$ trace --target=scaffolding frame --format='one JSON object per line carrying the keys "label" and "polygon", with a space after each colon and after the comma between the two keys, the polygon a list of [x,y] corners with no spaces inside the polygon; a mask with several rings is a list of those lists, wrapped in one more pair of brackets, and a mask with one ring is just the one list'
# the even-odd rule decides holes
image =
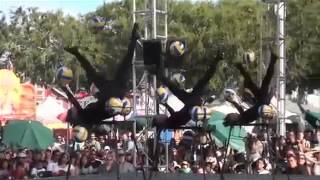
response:
{"label": "scaffolding frame", "polygon": [[[168,16],[167,11],[167,0],[142,0],[139,2],[143,2],[144,6],[142,10],[137,8],[137,0],[133,0],[133,6],[132,14],[133,24],[139,20],[138,18],[142,18],[144,25],[144,35],[142,40],[161,39],[165,44],[167,40],[167,20]],[[134,120],[138,115],[138,103],[137,101],[138,89],[141,85],[145,88],[141,94],[145,97],[141,98],[145,105],[144,112],[146,119],[153,115],[156,115],[158,111],[157,110],[158,108],[156,96],[157,80],[155,75],[150,76],[144,65],[143,57],[137,57],[137,54],[135,52],[132,63],[133,89],[133,114]],[[158,19],[160,22],[160,18],[163,18],[164,24],[163,34],[160,34],[158,30]],[[138,68],[143,68],[143,75],[138,84],[137,82],[137,72]],[[145,128],[144,133],[145,139],[146,141],[149,137],[150,128]],[[166,170],[168,170],[168,145],[166,142]],[[147,155],[145,161],[146,162],[145,167],[149,168],[149,158]],[[134,165],[137,166],[137,155],[135,152],[134,157]],[[145,150],[144,154],[148,154],[147,142],[143,150]],[[136,122],[134,122],[134,135],[136,135]],[[163,9],[158,8],[159,4],[163,5]],[[139,42],[140,48],[142,48],[143,44]],[[152,99],[152,104],[150,104],[150,99]],[[148,121],[146,126],[148,127]],[[158,133],[152,133],[155,135]],[[158,138],[154,136],[154,139]]]}

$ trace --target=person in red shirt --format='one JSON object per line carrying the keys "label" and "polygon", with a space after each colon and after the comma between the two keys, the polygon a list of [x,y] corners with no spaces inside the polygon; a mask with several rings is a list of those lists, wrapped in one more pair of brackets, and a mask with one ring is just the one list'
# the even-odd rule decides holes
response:
{"label": "person in red shirt", "polygon": [[20,161],[17,164],[16,168],[11,172],[11,177],[12,175],[13,179],[28,179],[28,178],[24,163]]}

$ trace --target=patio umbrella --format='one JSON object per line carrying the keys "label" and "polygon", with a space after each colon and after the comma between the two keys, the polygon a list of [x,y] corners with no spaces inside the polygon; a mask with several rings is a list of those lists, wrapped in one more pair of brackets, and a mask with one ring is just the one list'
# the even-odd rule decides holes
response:
{"label": "patio umbrella", "polygon": [[48,147],[54,143],[54,141],[53,132],[49,129],[41,124],[40,122],[36,121],[23,121],[19,120],[21,121],[11,121],[4,127],[3,132],[3,143],[5,144],[9,147],[15,149],[21,149],[25,148],[33,150],[39,150],[48,148]]}
{"label": "patio umbrella", "polygon": [[305,114],[305,119],[313,128],[317,128],[320,127],[320,112],[307,111]]}
{"label": "patio umbrella", "polygon": [[[214,137],[215,141],[218,146],[223,146],[224,144],[227,140],[229,135],[230,127],[227,127],[223,125],[224,119],[226,115],[227,114],[217,111],[211,115],[211,116],[207,123],[208,123],[209,126],[214,126],[215,131],[212,131],[212,136]],[[240,151],[238,152],[243,152],[245,149],[245,143],[244,138],[245,138],[247,134],[244,128],[240,128],[239,126],[234,126],[231,132],[230,140],[230,144],[229,145],[234,149]]]}

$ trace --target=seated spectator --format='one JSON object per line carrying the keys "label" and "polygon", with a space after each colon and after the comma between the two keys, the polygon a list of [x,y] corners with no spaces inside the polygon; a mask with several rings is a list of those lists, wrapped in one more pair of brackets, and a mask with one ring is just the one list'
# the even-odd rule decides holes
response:
{"label": "seated spectator", "polygon": [[31,177],[34,178],[42,177],[44,172],[46,171],[45,167],[44,169],[41,161],[37,161],[35,165],[31,170]]}
{"label": "seated spectator", "polygon": [[299,146],[297,141],[296,136],[294,132],[295,131],[289,131],[287,135],[287,138],[286,149],[293,149],[295,151],[299,151]]}
{"label": "seated spectator", "polygon": [[306,153],[306,157],[308,161],[311,166],[311,175],[314,175],[319,176],[320,174],[320,148],[318,147],[314,148],[310,151],[311,152]]}
{"label": "seated spectator", "polygon": [[[58,173],[59,171],[58,175],[66,175],[67,171],[68,173],[68,168],[70,159],[68,154],[67,153],[63,153],[60,157],[59,161],[58,162]],[[75,175],[75,168],[71,163],[70,170],[70,175],[73,176]]]}
{"label": "seated spectator", "polygon": [[103,165],[99,167],[99,171],[98,172],[102,174],[110,173],[114,173],[116,172],[117,164],[116,166],[115,156],[113,151],[108,151],[107,156],[106,154],[106,158]]}
{"label": "seated spectator", "polygon": [[307,163],[305,154],[300,152],[298,158],[298,164],[303,171],[304,171],[304,175],[311,175],[311,169],[309,165]]}
{"label": "seated spectator", "polygon": [[171,162],[173,163],[169,163],[169,167],[167,168],[169,168],[169,172],[173,173],[178,172],[181,167],[176,161]]}
{"label": "seated spectator", "polygon": [[9,161],[5,159],[0,161],[1,162],[0,165],[0,179],[8,179],[9,177]]}
{"label": "seated spectator", "polygon": [[[47,168],[47,171],[53,172],[52,173],[54,176],[59,174],[59,168],[58,163],[60,155],[60,152],[57,150],[53,151],[53,152],[51,160],[49,160],[48,164],[46,170]],[[48,159],[48,156],[47,157]]]}
{"label": "seated spectator", "polygon": [[295,155],[288,155],[287,158],[287,167],[285,172],[286,174],[290,174],[303,175],[304,173],[303,169],[298,165],[298,163],[297,159]]}
{"label": "seated spectator", "polygon": [[85,155],[81,157],[80,164],[80,175],[84,175],[91,174],[93,173],[93,169],[91,165],[91,163],[90,165],[87,157],[87,155],[86,157]]}
{"label": "seated spectator", "polygon": [[130,152],[126,154],[125,160],[130,163],[132,164],[133,162],[133,157],[132,152],[131,154]]}
{"label": "seated spectator", "polygon": [[21,161],[17,163],[16,167],[11,173],[11,177],[14,179],[28,179],[28,176],[27,171],[23,162],[21,162]]}
{"label": "seated spectator", "polygon": [[192,173],[189,163],[187,161],[183,161],[181,164],[181,167],[179,171],[180,173],[187,174]]}
{"label": "seated spectator", "polygon": [[262,158],[258,158],[253,164],[253,173],[256,174],[270,174],[270,172],[271,171],[267,170],[267,165],[266,161]]}
{"label": "seated spectator", "polygon": [[258,155],[261,157],[263,155],[264,147],[263,143],[258,139],[257,135],[253,133],[254,134],[252,134],[248,136],[247,147],[249,160],[255,159],[253,158]]}
{"label": "seated spectator", "polygon": [[300,152],[305,152],[309,150],[310,150],[311,144],[310,146],[310,141],[306,140],[304,137],[304,132],[300,131],[299,133],[298,131],[297,144],[298,142],[298,147]]}
{"label": "seated spectator", "polygon": [[89,156],[89,163],[92,168],[92,173],[98,173],[99,169],[99,167],[104,163],[98,158],[97,153],[94,149],[92,150],[91,151],[91,152]]}
{"label": "seated spectator", "polygon": [[99,142],[98,142],[96,137],[94,133],[92,133],[89,140],[88,145],[89,147],[93,147],[96,149],[94,150],[100,151],[101,150],[101,146]]}
{"label": "seated spectator", "polygon": [[125,173],[134,172],[135,170],[134,165],[129,162],[126,161],[125,156],[125,152],[123,150],[119,150],[118,154],[119,158],[119,169],[120,173]]}
{"label": "seated spectator", "polygon": [[217,173],[219,168],[218,165],[217,160],[216,158],[212,156],[209,156],[206,158],[204,170],[203,168],[199,168],[198,171],[199,174],[204,174],[202,173],[209,174],[215,174]]}

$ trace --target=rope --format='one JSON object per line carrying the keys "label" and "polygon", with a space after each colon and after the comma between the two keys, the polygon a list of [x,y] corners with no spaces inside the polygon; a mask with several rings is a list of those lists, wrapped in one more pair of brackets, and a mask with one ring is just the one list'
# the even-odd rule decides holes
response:
{"label": "rope", "polygon": [[[204,152],[204,148],[203,145],[200,145],[201,151],[203,157],[203,161],[205,162],[206,156]],[[202,167],[203,169],[203,180],[206,180],[207,179],[206,176],[205,164],[204,163]]]}

